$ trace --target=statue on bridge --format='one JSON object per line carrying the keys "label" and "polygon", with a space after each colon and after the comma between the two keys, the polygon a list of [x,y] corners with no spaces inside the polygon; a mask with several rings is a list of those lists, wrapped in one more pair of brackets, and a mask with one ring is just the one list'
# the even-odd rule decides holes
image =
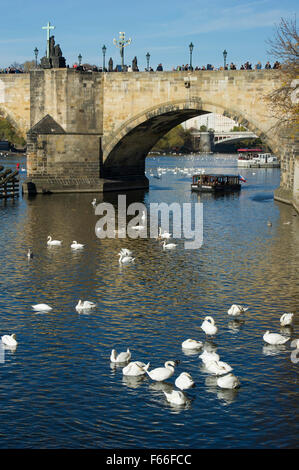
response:
{"label": "statue on bridge", "polygon": [[56,68],[66,68],[66,63],[65,59],[62,55],[62,52],[59,44],[55,45],[54,35],[50,37],[49,42],[49,57],[46,56],[41,59],[41,68],[45,69]]}

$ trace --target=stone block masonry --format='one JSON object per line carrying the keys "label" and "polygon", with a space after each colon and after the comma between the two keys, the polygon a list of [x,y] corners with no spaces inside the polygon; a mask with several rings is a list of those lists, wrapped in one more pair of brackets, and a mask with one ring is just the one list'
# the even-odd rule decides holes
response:
{"label": "stone block masonry", "polygon": [[298,139],[283,139],[274,130],[276,121],[269,113],[263,97],[280,86],[278,70],[165,72],[102,73],[81,71],[73,69],[61,68],[57,69],[35,70],[27,74],[0,75],[0,114],[17,126],[23,135],[28,131],[28,148],[27,155],[28,179],[24,186],[24,193],[33,187],[37,192],[94,191],[114,190],[147,187],[148,181],[144,173],[146,156],[155,143],[173,127],[192,117],[209,112],[215,112],[232,118],[261,138],[281,160],[281,186],[275,193],[275,198],[298,206],[298,190],[296,184],[298,177]]}

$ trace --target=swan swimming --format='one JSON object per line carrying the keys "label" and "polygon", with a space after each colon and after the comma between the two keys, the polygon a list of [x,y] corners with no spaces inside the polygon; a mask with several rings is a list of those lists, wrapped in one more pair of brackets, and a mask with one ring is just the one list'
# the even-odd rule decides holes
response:
{"label": "swan swimming", "polygon": [[217,384],[220,388],[229,389],[234,389],[239,387],[240,386],[240,382],[238,378],[231,373],[230,373],[226,375],[218,378],[217,380]]}
{"label": "swan swimming", "polygon": [[134,253],[130,250],[125,248],[122,248],[119,253],[120,254],[122,253],[127,256],[130,256]]}
{"label": "swan swimming", "polygon": [[182,390],[190,388],[194,386],[195,384],[190,374],[186,372],[183,372],[176,378],[175,382],[175,386],[180,389]]}
{"label": "swan swimming", "polygon": [[84,247],[84,244],[77,243],[77,241],[73,241],[71,245],[71,248],[74,249],[80,249]]}
{"label": "swan swimming", "polygon": [[53,310],[51,309],[53,308],[46,304],[35,304],[37,305],[32,305],[33,310],[38,311],[45,311],[45,312]]}
{"label": "swan swimming", "polygon": [[159,234],[158,238],[162,239],[165,238],[163,239],[167,239],[171,238],[171,233],[164,231],[162,234],[162,230],[160,226],[159,229]]}
{"label": "swan swimming", "polygon": [[204,350],[202,354],[198,357],[201,358],[203,363],[205,363],[213,361],[219,361],[220,359],[220,357],[217,353],[213,352],[209,352],[205,350]]}
{"label": "swan swimming", "polygon": [[149,371],[148,370],[150,363],[147,364],[144,369],[151,379],[155,381],[162,381],[166,380],[171,377],[174,373],[175,368],[176,364],[174,361],[166,361],[164,365],[164,367],[160,367]]}
{"label": "swan swimming", "polygon": [[293,313],[285,313],[281,316],[280,320],[280,324],[283,326],[287,326],[292,324],[294,315]]}
{"label": "swan swimming", "polygon": [[117,353],[115,349],[112,349],[110,357],[110,361],[114,363],[122,363],[130,361],[131,357],[131,353],[129,349],[128,347],[126,352],[122,352],[118,354]]}
{"label": "swan swimming", "polygon": [[75,310],[88,309],[95,308],[96,307],[96,303],[89,301],[85,301],[79,300],[79,301],[75,308],[77,309]]}
{"label": "swan swimming", "polygon": [[186,404],[188,400],[185,394],[182,392],[178,390],[172,390],[170,393],[163,391],[164,394],[168,402],[169,402],[176,405],[181,405]]}
{"label": "swan swimming", "polygon": [[263,338],[266,343],[273,345],[280,345],[285,343],[290,340],[290,337],[286,337],[280,334],[276,333],[271,333],[268,331],[264,334]]}
{"label": "swan swimming", "polygon": [[163,249],[175,249],[177,245],[178,244],[170,243],[167,244],[165,240],[164,240],[162,244],[163,245]]}
{"label": "swan swimming", "polygon": [[118,254],[119,258],[119,263],[120,265],[123,264],[133,263],[135,259],[131,256],[129,256],[122,252],[121,252]]}
{"label": "swan swimming", "polygon": [[127,366],[122,369],[123,375],[130,376],[136,376],[145,375],[146,371],[145,372],[144,368],[146,365],[145,363],[138,361],[134,361],[136,362],[130,362]]}
{"label": "swan swimming", "polygon": [[94,208],[97,204],[96,198],[94,198],[91,203]]}
{"label": "swan swimming", "polygon": [[34,256],[32,251],[30,250],[32,249],[28,249],[27,256],[28,259],[32,259],[33,257]]}
{"label": "swan swimming", "polygon": [[233,304],[228,311],[228,314],[234,316],[240,315],[241,314],[247,311],[249,309],[246,307],[244,307],[240,305]]}
{"label": "swan swimming", "polygon": [[198,341],[190,338],[186,340],[182,343],[182,348],[185,349],[199,349],[203,347],[203,343],[200,341]]}
{"label": "swan swimming", "polygon": [[205,366],[208,371],[213,374],[218,375],[223,375],[233,370],[231,366],[228,364],[222,361],[207,361],[209,362],[205,362]]}
{"label": "swan swimming", "polygon": [[214,319],[210,316],[206,316],[208,317],[205,317],[203,322],[201,326],[201,328],[206,334],[207,335],[214,335],[217,333],[218,329],[218,328],[215,324],[215,323]]}
{"label": "swan swimming", "polygon": [[18,343],[17,344],[16,338],[16,334],[11,334],[13,335],[3,335],[1,338],[3,344],[9,347],[13,347],[12,348],[16,347]]}
{"label": "swan swimming", "polygon": [[52,237],[50,236],[48,236],[47,241],[47,245],[51,246],[56,245],[61,245],[62,243],[62,241],[56,240],[52,240]]}

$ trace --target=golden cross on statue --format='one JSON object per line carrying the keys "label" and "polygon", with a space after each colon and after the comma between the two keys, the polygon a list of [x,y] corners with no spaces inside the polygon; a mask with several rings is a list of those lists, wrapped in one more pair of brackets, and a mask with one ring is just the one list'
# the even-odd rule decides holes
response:
{"label": "golden cross on statue", "polygon": [[47,31],[47,58],[49,58],[49,51],[50,47],[49,46],[50,34],[50,30],[55,29],[55,28],[53,25],[52,27],[49,21],[48,24],[46,26],[42,27],[42,29],[46,29]]}

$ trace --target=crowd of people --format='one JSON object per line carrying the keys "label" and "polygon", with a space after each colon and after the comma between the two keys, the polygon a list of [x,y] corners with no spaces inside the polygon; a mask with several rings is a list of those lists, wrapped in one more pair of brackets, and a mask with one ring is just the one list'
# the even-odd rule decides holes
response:
{"label": "crowd of people", "polygon": [[0,73],[10,74],[15,73],[24,73],[24,71],[22,69],[13,67],[6,67],[8,68],[0,69]]}
{"label": "crowd of people", "polygon": [[[210,64],[201,67],[197,66],[193,68],[188,64],[175,67],[173,67],[172,71],[184,71],[193,70],[197,71],[202,70],[237,70],[237,67],[232,61],[229,65],[221,66],[217,68]],[[263,68],[261,63],[259,60],[257,63],[253,68],[251,63],[247,61],[246,63],[240,66],[240,70],[259,70]],[[265,64],[264,70],[265,69],[278,69],[282,66],[281,65],[278,61],[275,62],[272,67],[269,61]],[[157,71],[161,70],[157,67]]]}
{"label": "crowd of people", "polygon": [[[197,66],[193,68],[188,64],[178,65],[177,67],[173,67],[171,71],[187,71],[192,70],[196,71],[203,70],[237,70],[237,67],[232,61],[229,65],[221,66],[217,68],[210,64],[201,67]],[[263,68],[260,60],[253,68],[251,63],[247,61],[246,63],[240,66],[240,70],[250,70],[273,69],[277,69],[281,68],[281,64],[277,61],[272,66],[268,60]],[[104,68],[95,66],[73,64],[73,68],[82,71],[91,71],[102,72]],[[10,74],[15,73],[25,73],[21,68],[16,68],[11,66],[3,69],[0,69],[0,73]],[[135,66],[133,70],[132,66],[125,66],[124,71],[132,72],[132,71],[139,71],[138,67]],[[163,71],[163,66],[160,62],[156,68],[156,71]],[[149,69],[145,68],[145,71],[154,72],[153,68],[149,66]],[[121,71],[118,66],[112,69],[116,72]],[[103,71],[108,72],[107,67]]]}

